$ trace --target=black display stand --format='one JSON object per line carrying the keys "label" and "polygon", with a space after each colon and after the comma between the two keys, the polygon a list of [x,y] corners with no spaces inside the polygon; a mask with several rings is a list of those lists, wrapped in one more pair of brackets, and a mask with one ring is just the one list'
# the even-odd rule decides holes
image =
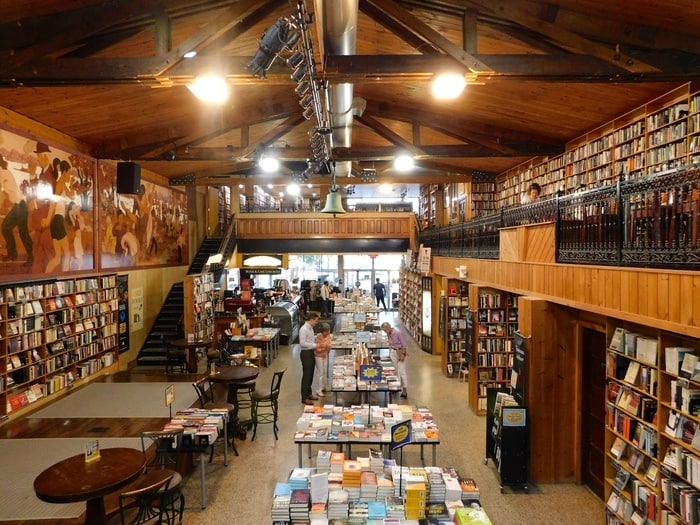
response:
{"label": "black display stand", "polygon": [[489,388],[487,392],[486,435],[486,452],[484,464],[490,459],[494,462],[498,474],[502,493],[504,486],[517,486],[528,492],[529,462],[529,438],[527,408],[520,406],[504,406],[497,415],[495,408],[496,395],[500,392],[508,393],[510,389],[502,388]]}

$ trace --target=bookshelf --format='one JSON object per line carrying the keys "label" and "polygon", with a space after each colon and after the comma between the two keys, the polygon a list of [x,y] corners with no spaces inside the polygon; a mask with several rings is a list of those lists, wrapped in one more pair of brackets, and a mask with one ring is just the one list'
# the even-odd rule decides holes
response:
{"label": "bookshelf", "polygon": [[435,184],[421,186],[420,203],[420,219],[425,228],[434,227],[438,225],[438,209],[441,204],[440,199],[441,198],[439,185]]}
{"label": "bookshelf", "polygon": [[699,523],[698,503],[700,497],[700,367],[697,363],[700,356],[700,340],[633,325],[609,326],[608,333],[606,423],[606,439],[605,496],[607,504],[608,523],[628,523],[646,517],[649,523]]}
{"label": "bookshelf", "polygon": [[422,326],[421,305],[422,303],[421,276],[416,268],[402,268],[400,272],[399,313],[402,322],[408,333],[419,345],[421,344]]}
{"label": "bookshelf", "polygon": [[469,304],[468,297],[468,283],[456,280],[448,280],[447,294],[445,298],[445,328],[446,332],[445,349],[442,353],[442,364],[443,374],[447,377],[458,377],[462,362],[465,356],[467,329],[467,313]]}
{"label": "bookshelf", "polygon": [[183,284],[184,294],[184,314],[183,324],[184,334],[186,338],[192,333],[196,339],[212,339],[214,334],[214,302],[214,285],[212,273],[200,273],[202,274],[190,275],[185,276]]}
{"label": "bookshelf", "polygon": [[9,416],[18,415],[72,386],[83,382],[96,374],[116,365],[118,357],[118,295],[115,275],[96,276],[36,282],[18,283],[0,288],[0,415]]}
{"label": "bookshelf", "polygon": [[510,371],[513,365],[513,338],[518,326],[517,296],[491,288],[470,285],[469,294],[471,307],[476,313],[474,321],[474,357],[469,369],[469,405],[475,413],[482,415],[486,413],[487,405],[487,389],[509,387],[510,383]]}
{"label": "bookshelf", "polygon": [[533,181],[541,185],[543,197],[553,196],[560,190],[566,193],[573,192],[582,187],[591,188],[615,183],[619,176],[629,177],[658,172],[700,162],[700,84],[689,82],[567,143],[565,153],[550,158],[536,157],[498,176],[500,196],[499,208],[518,204],[520,195]]}

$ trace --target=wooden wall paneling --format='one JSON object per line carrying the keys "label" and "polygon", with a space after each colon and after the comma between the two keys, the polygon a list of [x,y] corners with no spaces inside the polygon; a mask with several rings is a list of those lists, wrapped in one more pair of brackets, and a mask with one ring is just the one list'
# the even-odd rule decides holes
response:
{"label": "wooden wall paneling", "polygon": [[667,287],[668,307],[668,320],[675,322],[681,322],[681,278],[680,274],[669,274],[668,277]]}
{"label": "wooden wall paneling", "polygon": [[[700,338],[700,275],[674,270],[581,266],[557,264],[529,263],[438,257],[432,257],[432,269],[435,274],[457,278],[455,267],[466,264],[470,281],[482,286],[488,286],[523,295],[534,295],[551,302],[622,319],[628,319],[632,322]],[[659,303],[673,301],[678,294],[679,319],[675,319],[665,314],[666,306],[659,308]],[[680,288],[671,285],[678,280],[669,278],[669,284],[660,291],[656,282],[661,275],[679,275]],[[612,298],[603,289],[606,283],[615,288]],[[591,290],[592,283],[601,288],[600,293],[593,294]],[[652,285],[653,299],[649,297],[649,279],[655,281]]]}
{"label": "wooden wall paneling", "polygon": [[500,260],[505,261],[517,261],[521,260],[519,255],[518,244],[517,228],[502,228],[499,233],[499,239]]}
{"label": "wooden wall paneling", "polygon": [[669,320],[669,304],[670,300],[669,291],[669,274],[659,274],[656,279],[657,287],[657,291],[655,299],[657,307],[658,315],[660,319]]}
{"label": "wooden wall paneling", "polygon": [[521,228],[527,231],[524,254],[524,260],[534,262],[542,262],[555,263],[555,224],[540,224]]}

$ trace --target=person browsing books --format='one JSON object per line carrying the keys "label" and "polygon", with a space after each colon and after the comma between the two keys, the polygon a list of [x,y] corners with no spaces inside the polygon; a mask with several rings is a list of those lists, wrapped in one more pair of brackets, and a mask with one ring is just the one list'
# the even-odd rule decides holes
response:
{"label": "person browsing books", "polygon": [[315,356],[315,376],[314,383],[315,387],[313,389],[318,397],[324,397],[326,390],[326,386],[328,367],[328,357],[331,346],[331,332],[329,323],[321,323],[319,326],[319,332],[316,337],[316,348],[314,352]]}
{"label": "person browsing books", "polygon": [[407,378],[405,362],[407,354],[407,342],[406,337],[403,333],[396,329],[388,322],[381,323],[381,329],[387,334],[387,338],[390,349],[390,357],[400,381],[402,390],[401,397],[407,399]]}
{"label": "person browsing books", "polygon": [[315,365],[315,352],[317,345],[314,328],[318,321],[319,315],[315,312],[310,312],[308,316],[307,320],[301,328],[299,332],[300,358],[302,366],[301,391],[301,402],[306,405],[313,405],[318,398],[313,396],[312,387]]}

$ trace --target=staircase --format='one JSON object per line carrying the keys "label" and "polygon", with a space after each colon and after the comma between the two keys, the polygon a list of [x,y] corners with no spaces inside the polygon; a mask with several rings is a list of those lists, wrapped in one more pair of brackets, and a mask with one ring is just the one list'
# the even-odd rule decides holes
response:
{"label": "staircase", "polygon": [[[148,336],[142,346],[136,361],[137,366],[160,366],[165,369],[167,358],[167,351],[164,339],[175,337],[183,337],[181,320],[184,308],[184,294],[183,283],[181,282],[173,285],[166,298]],[[202,272],[210,256],[219,253],[223,239],[219,237],[211,237],[203,241],[188,270],[188,275]]]}

